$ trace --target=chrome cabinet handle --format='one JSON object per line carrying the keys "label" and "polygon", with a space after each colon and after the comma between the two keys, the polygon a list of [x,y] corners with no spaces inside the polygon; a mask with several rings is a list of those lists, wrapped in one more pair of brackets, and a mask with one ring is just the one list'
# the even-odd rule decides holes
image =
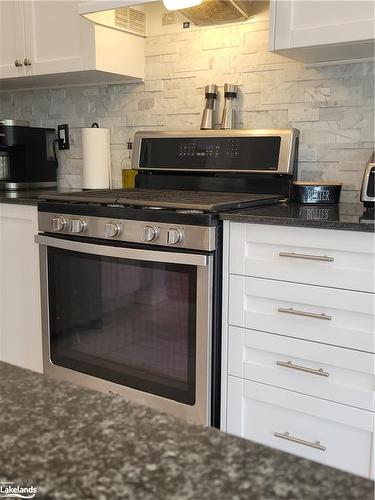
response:
{"label": "chrome cabinet handle", "polygon": [[289,432],[282,433],[276,432],[274,432],[274,436],[278,438],[284,439],[289,441],[316,449],[323,451],[326,451],[326,447],[322,445],[319,441],[313,442],[307,441],[303,439],[296,437],[290,435]]}
{"label": "chrome cabinet handle", "polygon": [[16,67],[22,67],[23,65],[23,63],[17,59],[16,59],[14,63]]}
{"label": "chrome cabinet handle", "polygon": [[26,58],[25,58],[23,63],[24,63],[25,66],[31,66],[32,64],[30,60]]}
{"label": "chrome cabinet handle", "polygon": [[279,256],[281,257],[285,257],[310,260],[318,261],[333,262],[334,258],[333,257],[317,255],[301,254],[293,252],[279,252]]}
{"label": "chrome cabinet handle", "polygon": [[298,310],[293,308],[287,308],[279,307],[277,312],[295,315],[324,320],[332,320],[332,316],[328,315],[324,313],[316,313]]}
{"label": "chrome cabinet handle", "polygon": [[276,360],[276,365],[283,367],[292,369],[305,372],[308,373],[325,377],[329,377],[329,373],[325,371],[321,368],[317,369],[310,368],[295,364],[291,361],[286,362],[278,360],[277,362]]}

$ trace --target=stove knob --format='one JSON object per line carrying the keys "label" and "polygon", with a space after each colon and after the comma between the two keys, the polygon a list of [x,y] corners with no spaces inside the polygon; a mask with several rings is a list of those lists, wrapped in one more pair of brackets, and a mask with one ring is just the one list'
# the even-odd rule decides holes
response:
{"label": "stove knob", "polygon": [[60,216],[56,216],[51,219],[51,223],[52,231],[57,232],[62,231],[65,227],[67,223],[67,222],[64,218]]}
{"label": "stove knob", "polygon": [[122,227],[119,224],[112,222],[105,224],[104,233],[105,238],[114,238],[118,236],[121,232]]}
{"label": "stove knob", "polygon": [[159,228],[151,226],[145,226],[143,230],[143,234],[142,241],[147,242],[151,242],[156,239],[159,235]]}
{"label": "stove knob", "polygon": [[174,228],[168,230],[167,240],[167,244],[171,245],[175,245],[182,242],[183,238],[183,233],[180,229]]}
{"label": "stove knob", "polygon": [[86,227],[86,223],[81,219],[71,219],[70,222],[70,232],[73,233],[79,233],[83,232]]}

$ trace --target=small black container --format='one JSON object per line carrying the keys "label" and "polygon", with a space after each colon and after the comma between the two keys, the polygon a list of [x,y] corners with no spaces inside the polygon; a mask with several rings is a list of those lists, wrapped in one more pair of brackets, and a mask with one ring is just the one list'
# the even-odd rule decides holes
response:
{"label": "small black container", "polygon": [[293,198],[296,203],[306,204],[325,205],[338,204],[342,187],[342,183],[328,182],[313,182],[295,181],[293,184]]}

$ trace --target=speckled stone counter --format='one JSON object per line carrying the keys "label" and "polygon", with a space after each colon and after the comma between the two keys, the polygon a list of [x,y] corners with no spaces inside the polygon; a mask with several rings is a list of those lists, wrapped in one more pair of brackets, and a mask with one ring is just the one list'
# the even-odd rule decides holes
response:
{"label": "speckled stone counter", "polygon": [[36,206],[39,200],[39,196],[47,190],[45,189],[43,190],[33,190],[11,191],[0,191],[0,203],[18,204],[25,205]]}
{"label": "speckled stone counter", "polygon": [[301,500],[373,500],[374,484],[370,481],[225,434],[217,430],[188,425],[167,415],[129,403],[117,397],[88,390],[65,383],[54,382],[43,376],[0,362],[0,481],[11,481],[24,487],[32,485],[38,489],[36,499],[77,500],[186,500],[272,500],[276,499]]}
{"label": "speckled stone counter", "polygon": [[3,203],[18,204],[25,205],[36,206],[41,199],[44,199],[42,194],[49,193],[68,193],[72,191],[76,192],[78,189],[69,189],[63,188],[59,189],[53,188],[48,189],[44,188],[44,189],[25,190],[11,191],[0,191],[0,204]]}
{"label": "speckled stone counter", "polygon": [[374,211],[365,211],[362,204],[340,204],[335,206],[287,204],[283,204],[266,206],[221,213],[221,219],[237,222],[304,227],[356,231],[375,232]]}

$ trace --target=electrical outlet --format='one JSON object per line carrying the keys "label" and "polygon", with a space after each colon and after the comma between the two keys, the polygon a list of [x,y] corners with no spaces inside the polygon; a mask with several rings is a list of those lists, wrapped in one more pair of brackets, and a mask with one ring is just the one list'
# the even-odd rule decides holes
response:
{"label": "electrical outlet", "polygon": [[63,125],[58,125],[57,129],[58,133],[58,137],[59,143],[58,141],[59,150],[65,150],[70,149],[69,134],[69,128],[68,124],[61,124]]}

